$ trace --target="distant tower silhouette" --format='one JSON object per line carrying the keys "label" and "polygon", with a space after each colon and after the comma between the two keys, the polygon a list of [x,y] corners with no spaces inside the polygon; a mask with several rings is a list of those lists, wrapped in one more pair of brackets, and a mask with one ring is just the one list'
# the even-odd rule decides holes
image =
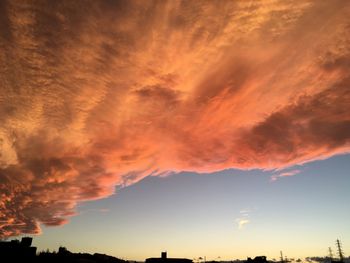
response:
{"label": "distant tower silhouette", "polygon": [[329,247],[329,255],[331,262],[333,259],[333,255],[331,247]]}
{"label": "distant tower silhouette", "polygon": [[282,251],[280,251],[280,255],[281,263],[285,262],[284,261],[283,255]]}
{"label": "distant tower silhouette", "polygon": [[336,241],[336,243],[337,247],[339,256],[340,262],[344,262],[344,258],[341,246],[341,244],[338,238]]}

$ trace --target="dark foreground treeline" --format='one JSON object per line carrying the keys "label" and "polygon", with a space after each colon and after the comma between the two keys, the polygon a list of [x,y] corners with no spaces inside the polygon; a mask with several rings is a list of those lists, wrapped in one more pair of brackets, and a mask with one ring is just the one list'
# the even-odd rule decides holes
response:
{"label": "dark foreground treeline", "polygon": [[47,252],[42,252],[38,254],[34,259],[33,257],[33,263],[76,263],[80,262],[89,263],[127,263],[127,261],[116,258],[108,255],[95,253],[96,254],[80,253],[73,253],[66,250],[64,251],[59,251],[58,253],[52,252],[53,253]]}
{"label": "dark foreground treeline", "polygon": [[23,255],[19,254],[15,255],[0,257],[0,262],[3,263],[13,262],[28,263],[131,263],[124,260],[119,259],[109,255],[94,253],[96,254],[80,253],[73,253],[66,250],[65,251],[53,252],[41,252],[35,256],[27,257]]}
{"label": "dark foreground treeline", "polygon": [[64,247],[59,248],[58,252],[44,252],[36,253],[37,248],[32,246],[32,237],[23,237],[22,240],[0,241],[0,263],[67,263],[123,263],[127,263],[127,261],[103,254],[74,253],[70,252]]}
{"label": "dark foreground treeline", "polygon": [[[28,237],[23,237],[21,241],[17,240],[5,241],[0,241],[0,263],[10,263],[14,262],[25,263],[132,263],[131,261],[127,261],[103,254],[73,253],[69,251],[64,247],[59,248],[58,252],[42,252],[38,253],[36,252],[37,248],[32,246],[32,238]],[[295,263],[300,263],[304,262],[313,263],[350,263],[350,257],[342,257],[342,261],[328,257],[308,257],[304,260],[298,259],[285,259],[279,261],[275,259],[268,261],[265,256],[258,256],[253,259],[248,257],[247,260],[221,261],[206,261],[206,263]],[[188,259],[166,258],[166,252],[162,252],[162,258],[150,258],[146,260],[146,263],[193,263],[193,261]],[[202,258],[198,258],[197,262],[205,262]]]}

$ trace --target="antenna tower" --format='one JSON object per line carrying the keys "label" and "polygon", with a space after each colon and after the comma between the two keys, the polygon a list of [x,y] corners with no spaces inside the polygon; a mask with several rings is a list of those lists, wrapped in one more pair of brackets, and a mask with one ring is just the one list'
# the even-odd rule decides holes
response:
{"label": "antenna tower", "polygon": [[344,258],[341,246],[341,241],[340,243],[339,239],[336,240],[336,246],[337,244],[338,251],[340,262],[344,262]]}

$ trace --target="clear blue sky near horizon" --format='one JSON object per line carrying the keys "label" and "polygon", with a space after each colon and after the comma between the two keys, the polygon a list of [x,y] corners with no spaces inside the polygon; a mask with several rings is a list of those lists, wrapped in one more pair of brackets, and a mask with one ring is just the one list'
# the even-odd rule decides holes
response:
{"label": "clear blue sky near horizon", "polygon": [[[58,227],[43,227],[43,235],[35,236],[34,243],[41,250],[57,250],[60,245],[76,252],[98,252],[132,260],[143,260],[148,257],[156,257],[165,249],[170,257],[186,257],[191,259],[205,256],[209,260],[221,259],[226,260],[264,255],[270,258],[278,258],[281,249],[286,256],[296,258],[310,256],[326,256],[329,245],[335,249],[335,239],[341,239],[346,256],[350,254],[350,176],[350,154],[287,168],[283,171],[273,171],[251,170],[245,171],[232,169],[208,174],[200,174],[189,172],[183,172],[165,177],[147,177],[135,184],[121,189],[114,195],[105,199],[83,203],[78,208],[78,215],[71,218],[68,224]],[[279,177],[274,181],[270,179],[275,175],[294,170],[299,170],[298,174],[286,177]]]}

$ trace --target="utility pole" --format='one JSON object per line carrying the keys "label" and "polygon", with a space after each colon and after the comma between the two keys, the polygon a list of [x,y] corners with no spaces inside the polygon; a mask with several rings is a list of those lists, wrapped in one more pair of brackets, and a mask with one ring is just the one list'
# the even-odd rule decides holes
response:
{"label": "utility pole", "polygon": [[284,263],[284,260],[282,251],[280,251],[280,255],[281,263]]}
{"label": "utility pole", "polygon": [[340,241],[339,240],[338,238],[336,241],[336,246],[337,244],[338,251],[340,262],[344,262],[344,258],[342,250]]}

